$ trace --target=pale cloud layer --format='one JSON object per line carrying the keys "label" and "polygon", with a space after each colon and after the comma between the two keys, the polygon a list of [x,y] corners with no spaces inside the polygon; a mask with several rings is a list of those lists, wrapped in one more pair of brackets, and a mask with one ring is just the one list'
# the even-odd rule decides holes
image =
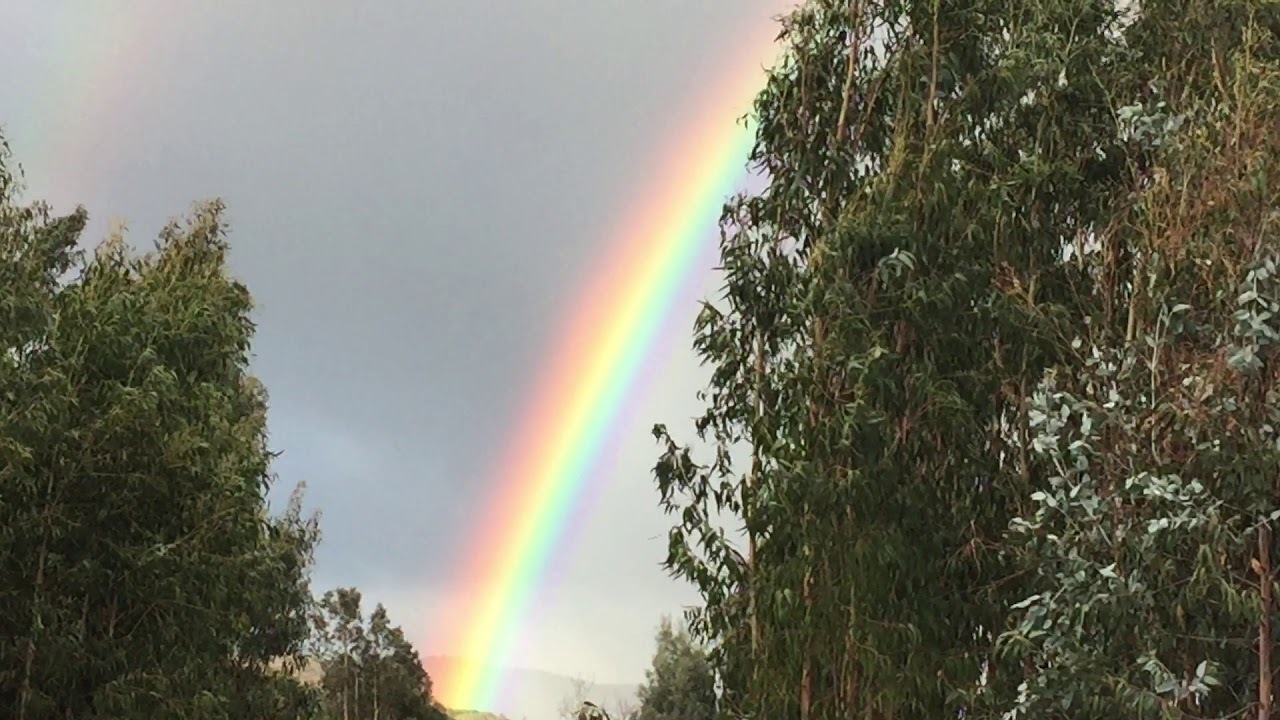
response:
{"label": "pale cloud layer", "polygon": [[[772,36],[767,18],[793,4],[784,0],[381,0],[377,3],[135,0],[8,0],[0,10],[0,64],[18,72],[0,91],[0,119],[32,190],[64,211],[79,201],[89,208],[99,235],[111,216],[128,220],[134,242],[146,245],[163,221],[198,199],[220,194],[229,203],[235,268],[259,302],[255,368],[272,393],[271,424],[283,487],[305,479],[310,504],[322,510],[325,536],[314,576],[318,588],[353,583],[383,601],[415,638],[424,638],[452,591],[447,582],[467,553],[463,541],[482,523],[488,477],[560,320],[567,313],[645,178],[636,173],[669,143],[683,116],[745,42]],[[657,509],[650,469],[658,451],[647,430],[659,420],[686,431],[706,377],[688,348],[694,303],[679,306],[645,373],[657,382],[629,406],[606,459],[591,477],[594,504],[577,517],[573,544],[559,549],[513,663],[613,682],[639,680],[649,660],[653,625],[695,596],[660,570],[669,522]],[[703,271],[686,294],[691,299],[715,290],[711,273]],[[457,650],[426,646],[424,655]]]}

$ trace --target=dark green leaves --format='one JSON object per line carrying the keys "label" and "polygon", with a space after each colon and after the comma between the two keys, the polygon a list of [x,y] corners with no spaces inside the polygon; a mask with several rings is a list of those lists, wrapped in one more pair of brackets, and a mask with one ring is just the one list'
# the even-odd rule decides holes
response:
{"label": "dark green leaves", "polygon": [[74,250],[87,216],[81,211],[55,220],[43,208],[18,206],[11,175],[0,171],[0,439],[0,578],[0,706],[2,715],[26,720],[71,717],[298,718],[307,710],[309,693],[295,681],[271,674],[267,667],[298,655],[307,633],[308,569],[317,531],[314,520],[302,517],[298,497],[281,518],[267,515],[265,494],[271,482],[264,394],[246,371],[252,328],[249,293],[227,275],[225,231],[218,202],[198,206],[187,224],[168,227],[153,253],[136,256],[116,234],[86,260]]}

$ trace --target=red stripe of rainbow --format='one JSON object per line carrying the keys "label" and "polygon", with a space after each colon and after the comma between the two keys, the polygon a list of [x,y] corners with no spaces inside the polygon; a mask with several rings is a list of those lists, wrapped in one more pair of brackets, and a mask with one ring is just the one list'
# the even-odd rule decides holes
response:
{"label": "red stripe of rainbow", "polygon": [[512,440],[513,451],[500,466],[490,514],[473,541],[478,551],[467,556],[472,604],[439,635],[455,640],[438,646],[455,651],[455,665],[435,670],[434,694],[447,708],[490,709],[497,698],[503,665],[510,656],[535,591],[577,505],[587,479],[600,453],[679,290],[714,237],[723,204],[747,176],[746,162],[754,137],[754,128],[734,121],[746,113],[764,81],[762,38],[734,66],[732,80],[711,91],[699,113],[669,153],[632,216],[623,222],[612,257],[595,274],[555,347],[555,353]]}

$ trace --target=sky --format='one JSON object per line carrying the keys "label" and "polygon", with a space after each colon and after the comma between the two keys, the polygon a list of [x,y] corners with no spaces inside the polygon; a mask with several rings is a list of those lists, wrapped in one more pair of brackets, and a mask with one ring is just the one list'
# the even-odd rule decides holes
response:
{"label": "sky", "polygon": [[[0,66],[13,69],[0,89],[0,125],[25,173],[30,197],[46,199],[63,212],[83,203],[92,215],[91,240],[101,239],[110,220],[123,219],[133,243],[147,248],[162,224],[200,199],[220,196],[229,204],[233,269],[258,300],[254,371],[268,386],[281,499],[296,482],[307,482],[307,507],[321,510],[323,534],[313,578],[316,589],[355,584],[421,643],[452,591],[449,579],[467,559],[466,539],[483,523],[491,471],[559,326],[607,250],[617,221],[645,191],[643,169],[678,139],[682,124],[743,43],[773,38],[769,18],[794,4],[788,0],[384,0],[375,3],[131,0],[7,0],[0,8]],[[691,589],[661,570],[670,520],[660,513],[650,470],[659,450],[647,430],[659,421],[688,438],[706,375],[689,348],[696,301],[715,290],[712,252],[671,316],[643,374],[657,380],[632,402],[592,480],[592,503],[576,516],[571,542],[559,548],[512,663],[609,683],[642,680],[658,618],[698,599]],[[421,646],[422,655],[449,653],[451,649]]]}

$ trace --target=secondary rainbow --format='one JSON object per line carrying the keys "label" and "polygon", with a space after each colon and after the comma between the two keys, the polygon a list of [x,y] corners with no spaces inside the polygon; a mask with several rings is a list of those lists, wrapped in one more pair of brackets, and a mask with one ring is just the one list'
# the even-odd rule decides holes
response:
{"label": "secondary rainbow", "polygon": [[180,11],[167,8],[135,13],[122,8],[58,7],[51,3],[45,12],[19,13],[19,34],[49,40],[48,50],[28,57],[34,63],[28,76],[38,80],[41,91],[12,117],[0,117],[0,126],[27,174],[33,195],[53,203],[58,210],[69,210],[96,185],[115,163],[115,144],[103,140],[111,135],[103,127],[107,118],[118,119],[122,113],[111,111],[134,89],[152,79],[152,69],[166,65],[150,38],[157,26],[170,30],[180,25]]}
{"label": "secondary rainbow", "polygon": [[718,221],[724,203],[747,177],[747,162],[755,131],[737,120],[748,112],[765,79],[764,68],[774,47],[762,38],[749,47],[756,52],[737,56],[718,87],[709,88],[678,140],[665,150],[661,164],[610,245],[616,249],[594,272],[567,325],[555,339],[552,357],[538,380],[533,397],[507,446],[511,449],[499,467],[490,508],[464,559],[470,576],[461,584],[468,596],[460,616],[447,618],[439,646],[458,658],[455,665],[435,670],[434,695],[450,708],[492,709],[500,689],[502,668],[511,653],[539,582],[581,499],[585,483],[625,405],[675,299],[716,240]]}

